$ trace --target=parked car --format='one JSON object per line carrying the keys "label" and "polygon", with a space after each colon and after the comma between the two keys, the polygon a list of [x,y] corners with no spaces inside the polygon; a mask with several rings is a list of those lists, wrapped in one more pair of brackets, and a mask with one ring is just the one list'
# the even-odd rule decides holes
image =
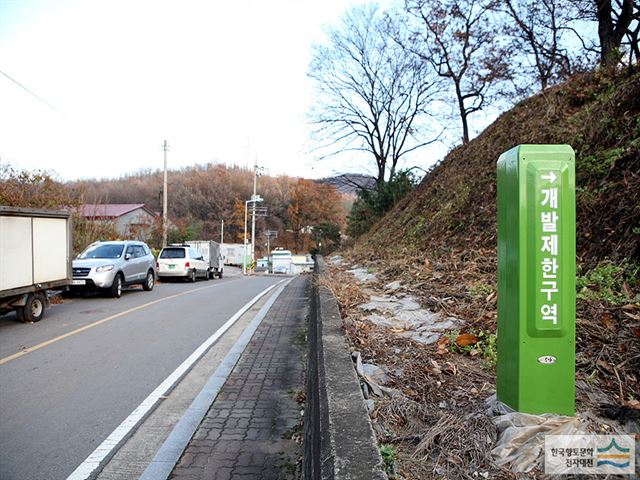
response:
{"label": "parked car", "polygon": [[162,279],[183,278],[195,283],[198,277],[209,280],[209,262],[205,260],[204,256],[196,248],[181,244],[173,244],[162,249],[157,261],[158,278]]}
{"label": "parked car", "polygon": [[121,296],[123,286],[138,284],[142,285],[144,290],[151,291],[154,287],[156,275],[155,266],[155,259],[146,243],[138,241],[104,241],[91,244],[73,262],[73,272],[72,291],[85,291],[90,290],[105,291],[111,296],[117,298]]}
{"label": "parked car", "polygon": [[273,267],[273,273],[276,274],[288,274],[289,272],[289,268],[284,265],[277,265]]}

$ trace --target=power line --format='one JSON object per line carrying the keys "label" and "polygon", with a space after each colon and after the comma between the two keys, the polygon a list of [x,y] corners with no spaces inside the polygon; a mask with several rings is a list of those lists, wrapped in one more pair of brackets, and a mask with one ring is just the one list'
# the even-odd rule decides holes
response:
{"label": "power line", "polygon": [[1,74],[27,92],[41,102],[57,113],[59,113],[58,110],[42,98],[13,78],[4,72],[0,70],[0,74]]}

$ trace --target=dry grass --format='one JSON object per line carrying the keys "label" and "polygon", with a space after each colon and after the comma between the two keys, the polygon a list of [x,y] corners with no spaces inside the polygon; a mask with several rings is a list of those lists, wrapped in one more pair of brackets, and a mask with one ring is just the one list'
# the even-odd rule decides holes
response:
{"label": "dry grass", "polygon": [[[495,162],[501,153],[521,143],[570,143],[576,152],[577,203],[577,255],[583,274],[605,260],[617,264],[640,258],[640,236],[637,232],[640,215],[640,72],[627,77],[611,78],[600,75],[583,75],[523,102],[507,112],[468,145],[455,149],[425,180],[347,253],[344,262],[372,269],[379,281],[367,287],[381,291],[387,282],[401,280],[404,292],[417,298],[423,307],[465,320],[465,329],[495,333],[497,317],[496,187]],[[487,455],[496,433],[487,417],[483,416],[483,402],[495,389],[495,372],[483,365],[478,358],[449,353],[446,349],[418,344],[368,322],[358,307],[368,296],[343,269],[333,267],[327,284],[337,296],[352,349],[360,351],[364,360],[384,367],[404,396],[378,402],[373,416],[380,441],[397,445],[399,473],[406,478],[476,478],[473,472],[489,472],[491,478],[513,478],[508,472],[493,469]],[[616,305],[603,300],[582,300],[577,303],[577,410],[604,411],[599,404],[607,404],[615,415],[632,410],[640,398],[640,304]],[[639,294],[637,285],[624,285],[630,299]]]}

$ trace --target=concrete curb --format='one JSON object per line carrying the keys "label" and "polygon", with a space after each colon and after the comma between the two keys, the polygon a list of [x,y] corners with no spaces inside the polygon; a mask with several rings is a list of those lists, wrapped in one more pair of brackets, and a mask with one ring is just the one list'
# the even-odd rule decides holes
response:
{"label": "concrete curb", "polygon": [[292,280],[288,280],[278,288],[256,315],[202,389],[172,431],[141,476],[139,480],[164,480],[168,478],[202,420],[211,406],[258,327],[284,289]]}
{"label": "concrete curb", "polygon": [[[307,409],[305,417],[305,449],[304,470],[306,480],[382,480],[387,478],[374,433],[342,328],[342,321],[336,300],[330,291],[314,282],[312,297],[312,309],[309,327],[309,362],[307,379]],[[316,261],[316,280],[322,273],[325,261],[319,256]]]}

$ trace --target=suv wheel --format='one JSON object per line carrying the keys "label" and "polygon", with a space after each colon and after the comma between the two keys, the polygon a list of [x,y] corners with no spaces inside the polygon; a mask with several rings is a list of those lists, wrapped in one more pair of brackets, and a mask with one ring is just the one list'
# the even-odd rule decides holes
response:
{"label": "suv wheel", "polygon": [[114,279],[113,283],[109,291],[110,296],[114,298],[120,298],[122,293],[122,289],[123,283],[122,276],[119,272]]}
{"label": "suv wheel", "polygon": [[193,269],[189,278],[189,281],[193,283],[196,282],[197,278],[197,273],[196,269]]}
{"label": "suv wheel", "polygon": [[146,291],[150,291],[153,290],[155,282],[155,277],[153,271],[149,270],[146,277],[145,281],[143,285],[143,289]]}

